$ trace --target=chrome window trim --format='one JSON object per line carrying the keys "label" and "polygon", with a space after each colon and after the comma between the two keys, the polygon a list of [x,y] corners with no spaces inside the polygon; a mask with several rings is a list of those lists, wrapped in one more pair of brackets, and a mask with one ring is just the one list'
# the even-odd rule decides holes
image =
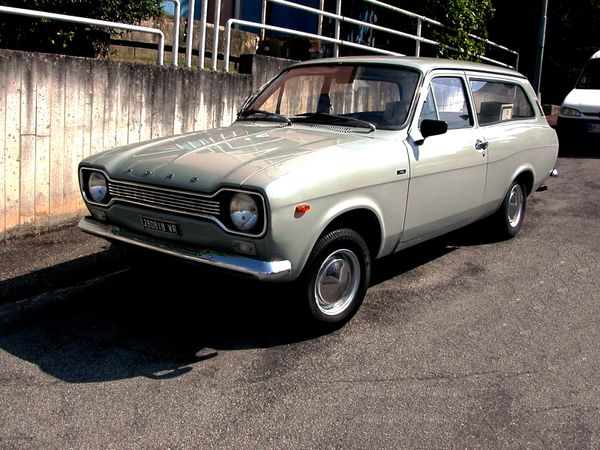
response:
{"label": "chrome window trim", "polygon": [[[202,194],[191,191],[187,191],[146,184],[127,181],[115,180],[108,175],[105,170],[83,166],[79,168],[79,178],[80,190],[85,202],[91,205],[103,208],[108,208],[117,203],[122,203],[134,205],[155,210],[168,212],[186,216],[198,217],[211,220],[226,232],[231,234],[253,238],[260,238],[265,235],[268,226],[267,207],[265,199],[262,193],[252,190],[247,190],[235,188],[222,187],[212,194]],[[259,197],[261,202],[263,219],[263,228],[257,233],[248,233],[229,228],[216,217],[208,214],[202,214],[178,210],[173,208],[149,205],[147,204],[126,199],[118,199],[110,198],[111,194],[109,187],[109,201],[106,203],[99,203],[89,199],[86,194],[84,183],[83,171],[95,172],[99,172],[105,176],[108,183],[118,184],[141,188],[148,188],[159,191],[184,195],[189,195],[210,201],[224,191],[229,192],[236,192],[255,195]]]}

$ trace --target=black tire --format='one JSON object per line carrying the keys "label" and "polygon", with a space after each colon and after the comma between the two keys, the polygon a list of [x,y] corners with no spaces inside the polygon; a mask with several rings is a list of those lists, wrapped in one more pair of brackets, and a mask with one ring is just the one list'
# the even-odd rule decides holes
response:
{"label": "black tire", "polygon": [[344,324],[354,315],[364,299],[370,281],[371,260],[368,248],[362,237],[352,229],[342,228],[327,233],[319,238],[309,257],[302,276],[299,281],[299,289],[301,305],[310,322],[317,325],[326,326],[336,326]]}
{"label": "black tire", "polygon": [[524,221],[527,200],[526,189],[525,185],[519,181],[513,181],[505,196],[501,205],[497,212],[492,216],[492,220],[497,236],[502,239],[508,239],[512,238],[518,234]]}

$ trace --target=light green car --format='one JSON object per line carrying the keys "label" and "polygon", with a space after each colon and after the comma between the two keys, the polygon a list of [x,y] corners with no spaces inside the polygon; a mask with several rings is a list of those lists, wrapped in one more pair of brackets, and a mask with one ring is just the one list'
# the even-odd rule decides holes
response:
{"label": "light green car", "polygon": [[97,153],[81,162],[79,171],[82,194],[91,216],[82,219],[79,226],[88,233],[264,280],[298,282],[293,292],[299,296],[309,317],[319,324],[340,324],[352,317],[361,303],[368,288],[372,261],[491,215],[496,234],[510,238],[518,233],[524,218],[527,196],[536,191],[555,170],[558,144],[555,132],[548,125],[526,78],[514,71],[486,65],[438,59],[387,57],[352,57],[305,62],[291,66],[245,102],[236,122],[228,127],[164,138]]}

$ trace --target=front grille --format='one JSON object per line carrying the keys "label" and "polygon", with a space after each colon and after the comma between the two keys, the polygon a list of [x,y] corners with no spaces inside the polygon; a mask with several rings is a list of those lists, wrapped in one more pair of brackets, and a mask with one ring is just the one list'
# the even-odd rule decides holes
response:
{"label": "front grille", "polygon": [[139,205],[163,209],[178,213],[206,216],[218,217],[220,214],[221,206],[219,201],[197,194],[168,190],[146,185],[141,185],[121,182],[110,180],[108,183],[108,190],[110,195],[113,200],[134,203]]}
{"label": "front grille", "polygon": [[[109,208],[116,203],[127,203],[185,216],[192,216],[207,219],[213,222],[226,232],[237,235],[252,237],[259,237],[265,234],[267,227],[267,206],[263,195],[257,192],[227,187],[222,187],[216,192],[207,194],[133,182],[112,180],[102,169],[80,167],[80,181],[83,198],[87,204],[96,207]],[[257,206],[258,219],[252,229],[243,231],[237,229],[232,220],[229,209],[232,199],[238,193],[243,193],[253,198]],[[99,201],[93,201],[89,191],[90,175],[95,172],[100,174],[107,180],[107,194]]]}

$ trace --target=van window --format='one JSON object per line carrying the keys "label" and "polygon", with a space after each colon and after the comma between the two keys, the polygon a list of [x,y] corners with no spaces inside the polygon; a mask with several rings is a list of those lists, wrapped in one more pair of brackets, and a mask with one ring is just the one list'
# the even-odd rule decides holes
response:
{"label": "van window", "polygon": [[583,70],[577,83],[576,88],[579,89],[600,89],[600,59],[591,59],[586,65]]}
{"label": "van window", "polygon": [[447,122],[449,129],[469,128],[473,125],[473,121],[468,104],[464,85],[461,79],[456,77],[438,77],[433,79],[419,119],[419,123],[424,119],[438,119]]}
{"label": "van window", "polygon": [[477,116],[480,125],[484,125],[506,121],[536,117],[533,108],[522,87],[516,84],[496,81],[476,80],[471,79],[470,83],[473,94]]}

